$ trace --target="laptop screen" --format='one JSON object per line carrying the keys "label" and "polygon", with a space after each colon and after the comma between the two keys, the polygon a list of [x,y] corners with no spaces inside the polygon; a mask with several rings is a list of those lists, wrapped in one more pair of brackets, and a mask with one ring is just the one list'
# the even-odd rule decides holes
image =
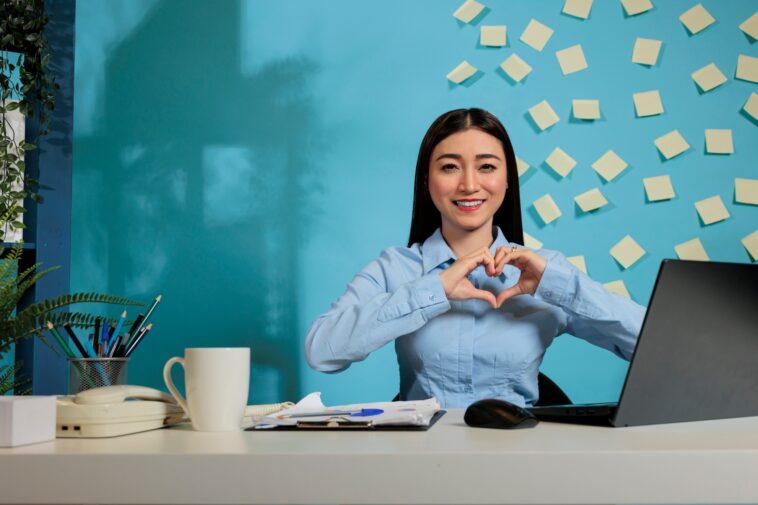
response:
{"label": "laptop screen", "polygon": [[631,361],[613,424],[617,426],[628,426],[726,418],[758,415],[758,298],[758,265],[693,261],[663,260],[634,354]]}

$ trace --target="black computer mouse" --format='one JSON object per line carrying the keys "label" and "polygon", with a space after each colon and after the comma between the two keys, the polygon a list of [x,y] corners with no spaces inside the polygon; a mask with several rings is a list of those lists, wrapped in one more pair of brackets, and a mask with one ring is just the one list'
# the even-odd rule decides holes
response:
{"label": "black computer mouse", "polygon": [[537,425],[539,421],[533,414],[526,409],[506,401],[498,399],[482,399],[471,404],[465,411],[464,420],[469,426],[476,427],[502,429],[512,429],[531,428]]}

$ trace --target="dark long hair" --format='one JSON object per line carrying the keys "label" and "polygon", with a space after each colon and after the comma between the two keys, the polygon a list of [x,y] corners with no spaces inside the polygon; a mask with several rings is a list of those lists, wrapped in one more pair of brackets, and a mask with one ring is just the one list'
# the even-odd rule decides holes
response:
{"label": "dark long hair", "polygon": [[501,141],[505,155],[507,178],[507,188],[504,201],[493,217],[493,225],[500,227],[509,241],[524,245],[516,157],[508,135],[503,125],[493,114],[478,108],[458,109],[447,112],[434,121],[421,142],[416,168],[412,219],[408,245],[425,241],[441,224],[441,217],[431,198],[427,185],[430,159],[433,149],[444,139],[457,132],[472,128],[478,129],[493,136]]}

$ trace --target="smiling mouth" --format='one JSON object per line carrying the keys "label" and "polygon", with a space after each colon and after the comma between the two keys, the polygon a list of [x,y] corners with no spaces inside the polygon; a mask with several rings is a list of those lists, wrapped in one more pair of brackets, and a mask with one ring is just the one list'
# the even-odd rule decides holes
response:
{"label": "smiling mouth", "polygon": [[465,212],[471,212],[479,209],[482,205],[485,200],[479,199],[475,200],[458,200],[454,201],[455,205],[461,210]]}

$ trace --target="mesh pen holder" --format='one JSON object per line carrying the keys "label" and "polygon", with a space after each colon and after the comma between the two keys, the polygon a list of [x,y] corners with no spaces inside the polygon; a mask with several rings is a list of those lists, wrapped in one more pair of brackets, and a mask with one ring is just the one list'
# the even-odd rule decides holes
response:
{"label": "mesh pen holder", "polygon": [[71,358],[68,360],[69,364],[69,394],[73,394],[90,389],[105,386],[126,384],[127,380],[127,376],[128,358]]}

